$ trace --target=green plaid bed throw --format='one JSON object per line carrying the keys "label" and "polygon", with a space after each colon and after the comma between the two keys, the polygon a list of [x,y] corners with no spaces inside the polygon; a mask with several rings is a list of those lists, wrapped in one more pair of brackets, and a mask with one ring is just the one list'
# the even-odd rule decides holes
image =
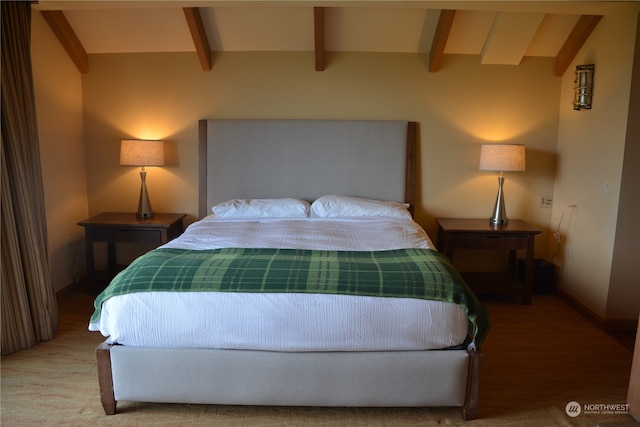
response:
{"label": "green plaid bed throw", "polygon": [[136,292],[157,291],[174,291],[185,292],[194,291],[296,293],[317,293],[385,297],[415,298],[451,302],[463,306],[472,325],[472,339],[480,346],[489,328],[489,319],[487,313],[447,258],[437,251],[425,249],[406,249],[382,251],[336,251],[314,250],[231,248],[207,250],[189,250],[162,248],[151,251],[137,259],[125,270],[118,274],[111,283],[95,300],[95,311],[91,319],[92,323],[99,321],[101,303],[113,296]]}

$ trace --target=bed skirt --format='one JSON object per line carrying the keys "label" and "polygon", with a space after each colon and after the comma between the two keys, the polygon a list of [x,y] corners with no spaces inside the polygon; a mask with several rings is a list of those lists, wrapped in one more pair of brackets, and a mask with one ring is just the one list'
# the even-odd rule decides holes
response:
{"label": "bed skirt", "polygon": [[424,407],[461,406],[465,420],[474,419],[476,415],[480,351],[452,350],[365,352],[313,352],[297,353],[239,350],[148,348],[111,345],[104,343],[97,348],[98,368],[102,404],[107,414],[115,414],[117,401],[238,405],[299,406]]}

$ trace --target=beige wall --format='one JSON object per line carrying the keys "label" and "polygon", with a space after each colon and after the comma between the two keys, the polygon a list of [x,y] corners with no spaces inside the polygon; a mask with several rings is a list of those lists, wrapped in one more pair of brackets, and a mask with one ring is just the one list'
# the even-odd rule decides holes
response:
{"label": "beige wall", "polygon": [[[83,232],[75,222],[100,211],[136,210],[140,181],[137,168],[118,166],[119,141],[124,138],[161,138],[167,140],[168,166],[148,169],[148,187],[155,212],[188,212],[190,222],[197,217],[197,120],[204,118],[316,118],[413,120],[420,122],[420,178],[416,218],[434,238],[437,232],[433,218],[441,216],[489,217],[498,186],[495,175],[477,170],[480,143],[487,142],[513,142],[527,145],[527,172],[508,174],[505,189],[509,217],[523,218],[546,231],[537,238],[536,257],[549,259],[558,250],[554,262],[560,265],[561,287],[599,315],[606,315],[623,157],[637,4],[630,4],[618,12],[604,18],[570,69],[579,63],[596,63],[596,93],[593,110],[577,112],[571,109],[573,76],[570,70],[563,78],[554,77],[552,59],[525,58],[520,66],[481,66],[476,56],[448,56],[440,73],[428,73],[424,58],[416,54],[348,53],[328,54],[326,71],[315,72],[312,52],[250,52],[215,54],[213,71],[203,72],[194,53],[90,55],[90,72],[81,76],[73,67],[37,11],[34,15],[34,64],[43,152],[51,253],[60,271],[72,270],[77,256],[64,250],[67,237],[78,240]],[[494,256],[465,258],[464,269],[496,264]],[[548,230],[555,230],[564,211],[561,246],[557,248]],[[539,208],[540,196],[554,196],[554,209]],[[615,299],[625,301],[626,287],[616,289]],[[578,202],[581,209],[578,216],[565,207]],[[610,183],[610,196],[602,196],[604,182]],[[67,279],[57,272],[56,290]],[[86,166],[81,157],[84,143]],[[569,247],[574,259],[567,260]]]}
{"label": "beige wall", "polygon": [[[570,67],[573,71],[578,64],[595,64],[595,84],[592,110],[573,111],[571,105],[573,90],[573,73],[569,72],[563,77],[558,142],[558,167],[556,175],[552,226],[558,225],[564,211],[564,217],[561,228],[562,239],[560,255],[557,260],[560,265],[560,281],[562,290],[574,297],[600,317],[635,318],[639,309],[637,289],[627,295],[626,301],[631,301],[635,307],[624,314],[615,306],[607,307],[618,210],[630,95],[630,87],[638,8],[638,4],[630,4],[604,17]],[[567,207],[578,203],[579,211]],[[604,187],[608,182],[609,194],[605,194]]]}
{"label": "beige wall", "polygon": [[31,45],[35,95],[47,221],[49,258],[53,284],[55,292],[72,283],[84,274],[84,256],[83,231],[76,223],[87,217],[88,209],[82,116],[81,76],[38,11],[32,11],[32,41]]}
{"label": "beige wall", "polygon": [[[135,211],[140,182],[137,169],[118,165],[119,141],[123,138],[161,138],[170,141],[170,164],[164,168],[148,168],[147,184],[154,210],[160,212],[187,212],[193,220],[197,214],[197,120],[204,118],[313,118],[414,120],[420,123],[420,180],[416,218],[432,235],[436,234],[434,216],[490,217],[497,190],[497,175],[478,171],[479,147],[482,142],[510,142],[527,144],[527,172],[508,175],[505,189],[508,215],[525,219],[546,230],[552,210],[539,208],[539,195],[552,195],[559,96],[561,79],[553,76],[551,59],[525,59],[521,66],[481,66],[476,56],[449,56],[438,74],[429,73],[422,58],[415,54],[346,53],[329,55],[325,72],[314,72],[313,53],[244,53],[218,54],[211,72],[201,72],[195,53],[92,55],[91,72],[83,76],[83,86],[89,205],[92,214],[107,210]],[[545,234],[538,242],[539,255],[544,257],[547,247]]]}
{"label": "beige wall", "polygon": [[[640,311],[640,265],[637,258],[640,253],[640,226],[638,222],[640,215],[640,169],[640,121],[636,118],[640,117],[640,31],[636,31],[633,73],[631,87],[626,139],[620,193],[620,200],[617,219],[616,233],[607,309],[607,318],[618,319],[630,319]],[[638,13],[636,22],[640,28],[640,13]],[[634,294],[637,298],[628,298]]]}

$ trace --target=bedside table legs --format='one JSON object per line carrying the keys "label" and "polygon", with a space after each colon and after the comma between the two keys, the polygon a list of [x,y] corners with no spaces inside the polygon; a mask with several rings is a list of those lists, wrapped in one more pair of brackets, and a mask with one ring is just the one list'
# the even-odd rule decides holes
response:
{"label": "bedside table legs", "polygon": [[96,295],[96,276],[95,269],[94,248],[93,241],[89,238],[85,238],[85,243],[86,265],[86,272],[88,283],[88,288],[87,292],[91,295]]}
{"label": "bedside table legs", "polygon": [[[512,294],[520,297],[523,305],[531,305],[534,283],[534,250],[535,236],[543,232],[521,220],[510,220],[507,226],[491,226],[487,220],[472,218],[435,218],[438,226],[437,248],[452,261],[455,250],[478,250],[507,251],[508,259],[507,271],[495,271],[489,266],[480,266],[479,271],[466,271],[461,273],[473,291],[480,294]],[[524,272],[518,270],[520,263],[517,259],[517,253],[526,251]],[[518,278],[523,272],[525,277]]]}
{"label": "bedside table legs", "polygon": [[528,241],[528,245],[526,253],[525,264],[525,271],[523,288],[522,299],[522,305],[531,305],[532,301],[533,286],[534,278],[534,236],[530,236]]}
{"label": "bedside table legs", "polygon": [[[91,295],[97,295],[99,292],[97,281],[98,281],[95,264],[95,260],[94,241],[89,237],[85,237],[86,263],[86,272],[88,284],[88,288],[87,292]],[[108,276],[110,278],[114,277],[117,272],[116,253],[116,247],[114,242],[107,242]]]}
{"label": "bedside table legs", "polygon": [[[520,294],[522,305],[532,305],[532,300],[534,277],[534,250],[535,236],[532,235],[527,238],[526,247],[524,280]],[[453,262],[454,246],[449,236],[441,230],[440,229],[437,246],[439,250]],[[518,276],[517,265],[517,256],[518,250],[514,249],[508,250],[507,271],[508,275],[514,278]],[[474,291],[478,291],[474,287],[474,283],[468,283]],[[483,289],[487,286],[482,286]]]}
{"label": "bedside table legs", "polygon": [[[77,223],[85,229],[86,267],[86,273],[88,284],[88,293],[97,294],[101,289],[103,284],[107,284],[119,271],[117,260],[116,248],[117,244],[124,244],[133,243],[155,248],[182,234],[183,228],[182,221],[186,214],[155,214],[153,218],[139,219],[134,213],[112,212],[104,212]],[[108,262],[105,281],[101,272],[98,274],[96,270],[94,243],[107,243],[107,250]]]}

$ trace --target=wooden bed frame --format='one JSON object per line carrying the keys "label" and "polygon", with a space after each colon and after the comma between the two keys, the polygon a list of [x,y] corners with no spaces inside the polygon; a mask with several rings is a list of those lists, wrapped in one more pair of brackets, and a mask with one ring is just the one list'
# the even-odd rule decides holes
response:
{"label": "wooden bed frame", "polygon": [[[460,406],[465,420],[476,419],[481,351],[477,350],[448,350],[361,352],[275,352],[234,350],[139,348],[102,343],[96,350],[101,401],[106,414],[116,414],[116,401],[285,406],[376,406],[421,407]],[[205,216],[213,204],[235,197],[299,197],[311,200],[326,194],[345,194],[414,203],[418,125],[414,122],[283,120],[203,120],[199,122],[200,138],[200,217]],[[317,183],[316,174],[330,175],[335,178],[328,183]],[[295,162],[298,171],[291,175],[291,166]],[[256,148],[247,156],[247,144]],[[387,147],[390,137],[397,146]],[[334,170],[337,162],[345,171]],[[235,179],[239,174],[235,172],[252,180]]]}

